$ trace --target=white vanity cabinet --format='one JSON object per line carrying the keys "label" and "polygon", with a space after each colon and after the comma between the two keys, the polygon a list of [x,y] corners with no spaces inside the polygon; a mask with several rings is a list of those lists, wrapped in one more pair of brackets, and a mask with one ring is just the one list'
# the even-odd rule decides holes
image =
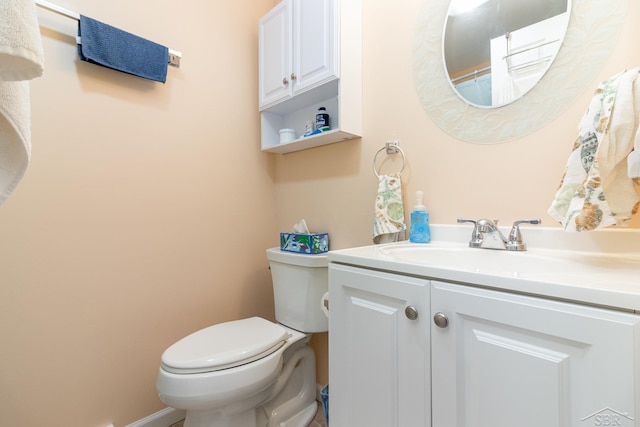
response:
{"label": "white vanity cabinet", "polygon": [[372,271],[353,267],[331,264],[329,270],[330,320],[329,346],[330,372],[330,425],[337,427],[422,427],[430,425],[430,390],[429,369],[430,365],[429,336],[430,321],[428,300],[429,281],[421,279]]}
{"label": "white vanity cabinet", "polygon": [[433,407],[433,427],[469,426],[478,427],[515,427],[640,426],[640,316],[628,313],[434,281],[431,290],[431,304],[432,318],[440,323],[431,322]]}
{"label": "white vanity cabinet", "polygon": [[[283,0],[259,20],[259,109],[261,113],[261,146],[263,151],[286,153],[354,138],[361,135],[361,97],[361,0]],[[314,121],[319,107],[324,107],[330,116],[331,130],[317,135],[303,137],[306,121]],[[279,131],[286,128],[294,130],[297,136],[295,140],[281,143]]]}
{"label": "white vanity cabinet", "polygon": [[330,318],[329,341],[330,422],[333,427],[575,427],[598,426],[640,427],[640,314],[537,296],[532,296],[470,284],[455,284],[406,272],[390,273],[389,264],[370,262],[364,267],[331,261],[329,267]]}

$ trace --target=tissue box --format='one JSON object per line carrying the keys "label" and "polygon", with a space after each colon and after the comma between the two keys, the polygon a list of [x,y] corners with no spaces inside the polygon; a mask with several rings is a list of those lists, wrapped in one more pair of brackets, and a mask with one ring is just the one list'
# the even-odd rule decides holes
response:
{"label": "tissue box", "polygon": [[280,233],[280,249],[284,251],[294,252],[304,254],[314,254],[323,253],[328,251],[329,241],[328,233],[312,233],[308,234],[292,233]]}

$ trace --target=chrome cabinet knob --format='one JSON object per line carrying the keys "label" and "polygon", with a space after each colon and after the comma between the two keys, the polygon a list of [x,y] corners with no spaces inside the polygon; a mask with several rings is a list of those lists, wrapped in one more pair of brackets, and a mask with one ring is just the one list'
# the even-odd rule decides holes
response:
{"label": "chrome cabinet knob", "polygon": [[434,323],[440,328],[445,328],[449,325],[449,321],[446,315],[440,312],[437,312],[434,316]]}
{"label": "chrome cabinet knob", "polygon": [[407,306],[405,309],[405,313],[406,317],[410,320],[416,320],[418,317],[418,312],[416,308],[412,306]]}
{"label": "chrome cabinet knob", "polygon": [[291,81],[295,81],[296,79],[296,75],[295,73],[291,73],[290,77]]}
{"label": "chrome cabinet knob", "polygon": [[282,80],[282,84],[285,86],[288,85],[289,81],[285,76]]}

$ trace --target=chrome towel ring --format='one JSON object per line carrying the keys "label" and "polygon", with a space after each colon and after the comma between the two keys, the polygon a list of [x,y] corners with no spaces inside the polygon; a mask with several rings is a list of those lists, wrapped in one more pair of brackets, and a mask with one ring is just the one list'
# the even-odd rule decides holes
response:
{"label": "chrome towel ring", "polygon": [[374,174],[377,178],[381,178],[380,177],[376,169],[376,161],[378,154],[385,150],[386,150],[386,154],[391,155],[400,153],[402,156],[402,162],[403,160],[402,166],[398,174],[401,175],[404,170],[406,163],[406,158],[404,152],[400,147],[398,141],[393,141],[391,142],[387,142],[384,147],[378,150],[374,156],[372,164],[373,164],[373,170]]}

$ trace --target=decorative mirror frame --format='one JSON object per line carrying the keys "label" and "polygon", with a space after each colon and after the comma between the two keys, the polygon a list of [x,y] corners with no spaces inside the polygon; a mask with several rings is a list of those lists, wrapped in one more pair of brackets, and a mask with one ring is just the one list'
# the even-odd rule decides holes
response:
{"label": "decorative mirror frame", "polygon": [[464,141],[483,144],[505,142],[519,138],[545,126],[562,113],[587,87],[599,72],[616,43],[626,16],[628,0],[603,1],[595,0],[585,0],[573,1],[569,25],[564,41],[554,61],[538,84],[520,99],[504,106],[489,109],[472,106],[461,99],[452,89],[443,65],[442,37],[450,0],[425,0],[417,24],[413,64],[416,87],[421,102],[425,110],[441,129],[452,136]]}

